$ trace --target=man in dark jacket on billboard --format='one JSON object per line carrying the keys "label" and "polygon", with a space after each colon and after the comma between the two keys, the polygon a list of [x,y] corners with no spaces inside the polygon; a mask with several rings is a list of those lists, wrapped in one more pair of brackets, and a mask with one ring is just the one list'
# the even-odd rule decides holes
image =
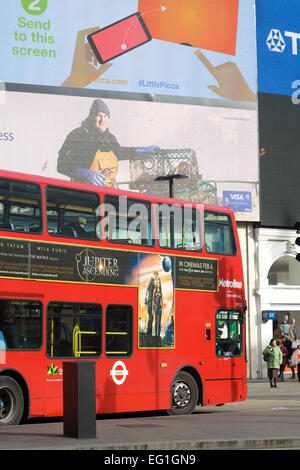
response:
{"label": "man in dark jacket on billboard", "polygon": [[100,99],[96,99],[92,104],[88,117],[82,123],[80,127],[73,130],[67,137],[59,152],[57,167],[58,172],[70,177],[72,181],[84,182],[99,186],[117,187],[116,181],[116,177],[120,160],[133,160],[142,158],[144,154],[154,153],[158,150],[158,146],[142,147],[121,147],[114,135],[109,131],[108,127],[110,116],[110,111],[106,103]]}

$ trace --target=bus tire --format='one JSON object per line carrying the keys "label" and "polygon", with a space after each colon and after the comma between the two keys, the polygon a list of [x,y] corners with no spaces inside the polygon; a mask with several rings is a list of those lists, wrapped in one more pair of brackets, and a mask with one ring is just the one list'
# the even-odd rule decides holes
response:
{"label": "bus tire", "polygon": [[22,391],[19,385],[15,380],[8,376],[0,376],[0,426],[17,425],[21,420],[23,414],[24,408],[24,399]]}
{"label": "bus tire", "polygon": [[198,400],[198,387],[196,382],[194,378],[188,373],[184,371],[180,371],[175,377],[172,384],[171,389],[171,407],[168,411],[168,415],[182,415],[189,414],[193,412],[197,404]]}

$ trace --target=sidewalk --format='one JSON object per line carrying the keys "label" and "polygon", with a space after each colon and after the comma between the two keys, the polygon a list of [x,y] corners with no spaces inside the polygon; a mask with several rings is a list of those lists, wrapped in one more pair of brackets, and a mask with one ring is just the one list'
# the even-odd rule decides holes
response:
{"label": "sidewalk", "polygon": [[[139,450],[148,452],[153,451],[207,450],[258,449],[268,445],[272,449],[287,445],[291,448],[300,448],[300,382],[288,379],[278,383],[277,389],[270,389],[268,380],[250,380],[248,384],[248,399],[244,402],[232,403],[219,407],[215,406],[199,408],[190,416],[168,416],[162,413],[152,413],[110,416],[98,417],[96,424],[98,436],[94,439],[77,439],[64,436],[63,421],[45,420],[35,425],[34,421],[28,424],[18,426],[0,427],[0,450],[92,450],[115,451],[124,451],[126,455],[130,455],[130,451]],[[114,455],[110,452],[104,455]]]}
{"label": "sidewalk", "polygon": [[273,399],[274,396],[283,395],[290,399],[300,400],[300,383],[297,378],[295,379],[290,379],[291,374],[285,374],[286,376],[284,382],[278,381],[276,389],[271,389],[269,383],[268,379],[262,379],[248,380],[248,399]]}

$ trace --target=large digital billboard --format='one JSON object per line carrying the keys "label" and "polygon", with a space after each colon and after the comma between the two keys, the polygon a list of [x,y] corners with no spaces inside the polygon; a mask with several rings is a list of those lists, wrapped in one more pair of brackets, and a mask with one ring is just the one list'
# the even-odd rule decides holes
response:
{"label": "large digital billboard", "polygon": [[[175,197],[227,206],[234,208],[238,220],[259,220],[259,189],[257,123],[255,28],[254,4],[251,0],[121,0],[60,0],[59,4],[54,0],[12,0],[3,4],[0,20],[0,50],[3,66],[0,71],[0,78],[7,88],[5,103],[1,104],[0,127],[0,155],[2,168],[155,194],[168,195],[168,187],[163,183],[153,183],[157,176],[182,172],[189,178],[175,185]],[[107,116],[107,123],[99,122],[99,115]]]}
{"label": "large digital billboard", "polygon": [[[8,138],[1,140],[1,150],[3,165],[7,169],[77,181],[89,180],[89,173],[84,173],[79,169],[98,170],[105,177],[105,181],[89,181],[91,183],[169,196],[164,182],[154,183],[154,176],[179,172],[188,175],[188,179],[175,186],[175,196],[184,199],[223,205],[226,197],[232,197],[241,218],[258,217],[257,168],[254,164],[257,147],[257,116],[255,110],[249,110],[138,101],[31,93],[7,92],[6,104],[1,106],[4,111],[0,116],[0,127]],[[110,116],[106,133],[100,133],[94,125],[94,110],[105,109]],[[245,192],[245,200],[240,199]]]}
{"label": "large digital billboard", "polygon": [[290,0],[286,1],[274,0],[267,2],[263,0],[256,0],[257,43],[258,65],[258,90],[259,92],[290,96],[297,95],[297,89],[299,89],[300,69],[299,61],[300,53],[300,30],[299,23],[300,5],[297,0]]}
{"label": "large digital billboard", "polygon": [[[87,87],[91,89],[177,96],[255,101],[256,88],[254,16],[252,1],[248,0],[140,0],[62,0],[11,0],[2,3],[0,21],[0,51],[2,63],[0,79],[6,82],[54,86]],[[98,52],[97,58],[91,52],[91,43]],[[105,60],[104,64],[98,61],[102,54]]]}
{"label": "large digital billboard", "polygon": [[300,171],[299,154],[300,146],[298,140],[300,116],[299,98],[300,94],[300,67],[299,63],[300,49],[300,30],[299,25],[300,5],[297,0],[267,2],[263,0],[256,0],[258,73],[259,134],[260,150],[260,184],[261,224],[269,226],[294,227],[295,220],[299,220],[300,212],[300,193],[298,177]]}

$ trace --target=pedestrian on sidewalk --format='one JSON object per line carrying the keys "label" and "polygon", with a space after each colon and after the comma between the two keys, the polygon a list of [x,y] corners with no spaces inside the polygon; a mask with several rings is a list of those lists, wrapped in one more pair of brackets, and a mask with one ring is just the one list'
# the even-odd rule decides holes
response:
{"label": "pedestrian on sidewalk", "polygon": [[281,339],[277,339],[276,342],[277,346],[280,348],[282,355],[282,362],[280,366],[279,380],[284,381],[284,371],[288,361],[288,351],[286,347],[284,345]]}
{"label": "pedestrian on sidewalk", "polygon": [[267,363],[268,372],[268,376],[271,388],[275,387],[276,389],[277,385],[278,372],[282,361],[282,353],[279,347],[278,347],[274,338],[272,338],[269,344],[263,351],[263,355],[264,359]]}
{"label": "pedestrian on sidewalk", "polygon": [[293,344],[297,339],[297,330],[295,324],[295,318],[292,318],[291,320],[289,333],[289,337]]}
{"label": "pedestrian on sidewalk", "polygon": [[290,325],[288,315],[285,315],[284,318],[285,319],[281,322],[279,327],[282,334],[288,338],[289,338],[290,332]]}
{"label": "pedestrian on sidewalk", "polygon": [[[295,324],[295,319],[293,318],[291,319],[290,330],[289,339],[292,343],[291,347],[291,351],[292,351],[290,356],[292,356],[292,353],[296,350],[297,346],[297,332]],[[290,379],[294,379],[296,378],[295,373],[295,369],[292,364],[290,366],[292,373],[292,377],[291,375]]]}
{"label": "pedestrian on sidewalk", "polygon": [[300,347],[298,344],[297,347],[293,353],[291,358],[290,361],[290,365],[291,369],[292,367],[296,368],[297,366],[297,372],[298,380],[300,383]]}
{"label": "pedestrian on sidewalk", "polygon": [[[284,347],[286,348],[288,353],[287,358],[287,364],[291,363],[290,362],[291,357],[294,351],[293,347],[292,346],[292,342],[289,337],[282,335],[280,338]],[[294,368],[290,368],[292,369],[292,374],[291,379],[295,379],[295,372]]]}

